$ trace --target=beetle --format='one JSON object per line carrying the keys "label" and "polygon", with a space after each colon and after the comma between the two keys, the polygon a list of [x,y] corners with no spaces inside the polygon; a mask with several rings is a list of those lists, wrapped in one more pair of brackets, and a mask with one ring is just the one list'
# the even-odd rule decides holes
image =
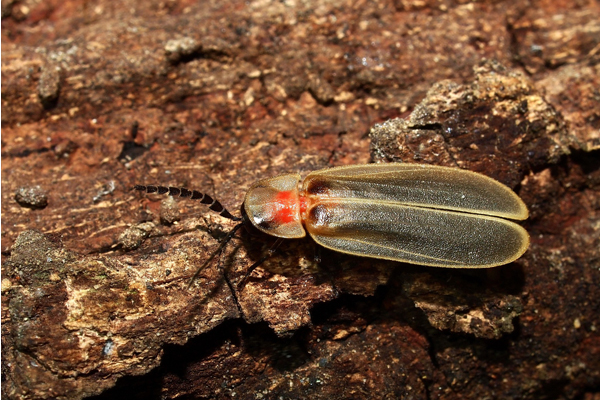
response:
{"label": "beetle", "polygon": [[[226,218],[240,222],[230,231],[217,250],[201,268],[207,265],[224,247],[240,227],[247,226],[278,238],[269,251],[270,256],[284,239],[297,239],[309,236],[318,244],[326,248],[351,255],[438,267],[461,268],[487,268],[509,263],[520,257],[529,247],[529,235],[525,229],[511,220],[523,220],[528,218],[528,210],[523,201],[507,186],[482,174],[458,168],[420,164],[389,163],[343,166],[310,172],[302,182],[300,174],[285,174],[257,181],[248,190],[241,208],[242,217],[235,217],[217,201],[202,193],[181,188],[136,185],[137,190],[196,198]],[[267,254],[249,268],[242,282],[256,266],[266,259]]]}

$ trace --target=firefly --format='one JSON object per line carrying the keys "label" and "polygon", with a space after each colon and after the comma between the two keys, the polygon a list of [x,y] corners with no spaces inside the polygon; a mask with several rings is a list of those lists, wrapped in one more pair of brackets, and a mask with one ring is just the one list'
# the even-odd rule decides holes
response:
{"label": "firefly", "polygon": [[324,169],[309,173],[302,182],[300,174],[285,174],[257,181],[248,190],[241,208],[241,217],[234,216],[217,201],[202,193],[181,188],[137,185],[135,189],[151,193],[160,193],[199,199],[223,217],[239,222],[224,239],[218,249],[201,268],[207,265],[226,245],[242,226],[259,231],[277,238],[269,252],[249,268],[245,278],[276,249],[284,239],[299,239],[309,236],[318,244],[326,248],[346,254],[428,266],[454,268],[489,268],[509,263],[519,258],[529,247],[529,236],[526,230],[514,221],[527,219],[528,211],[523,201],[507,186],[485,175],[458,168],[419,164],[390,163],[346,166]]}

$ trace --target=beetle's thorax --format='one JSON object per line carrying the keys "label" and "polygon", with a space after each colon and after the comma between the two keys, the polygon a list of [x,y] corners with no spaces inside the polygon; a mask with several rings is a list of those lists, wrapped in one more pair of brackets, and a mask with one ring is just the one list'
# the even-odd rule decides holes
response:
{"label": "beetle's thorax", "polygon": [[301,219],[301,204],[298,185],[300,178],[300,174],[287,174],[261,180],[251,186],[246,195],[243,206],[248,220],[259,230],[273,236],[285,238],[300,238],[306,235]]}

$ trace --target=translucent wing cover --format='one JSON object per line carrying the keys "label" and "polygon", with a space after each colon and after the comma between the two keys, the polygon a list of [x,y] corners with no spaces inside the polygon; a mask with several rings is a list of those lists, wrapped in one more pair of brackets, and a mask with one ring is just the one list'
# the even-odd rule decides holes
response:
{"label": "translucent wing cover", "polygon": [[528,248],[529,236],[521,226],[502,218],[523,219],[527,217],[527,208],[517,195],[501,183],[477,173],[451,168],[405,164],[374,164],[330,169],[309,174],[303,185],[311,204],[305,223],[306,229],[316,242],[328,248],[351,254],[441,267],[489,267],[505,264],[518,258]]}

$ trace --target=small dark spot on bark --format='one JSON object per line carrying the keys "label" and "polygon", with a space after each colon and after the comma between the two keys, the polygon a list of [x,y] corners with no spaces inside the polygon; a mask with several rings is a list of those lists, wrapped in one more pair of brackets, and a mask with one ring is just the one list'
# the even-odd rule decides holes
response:
{"label": "small dark spot on bark", "polygon": [[122,162],[129,162],[139,157],[144,154],[148,150],[143,146],[138,144],[132,141],[128,141],[123,144],[123,148],[118,158]]}

